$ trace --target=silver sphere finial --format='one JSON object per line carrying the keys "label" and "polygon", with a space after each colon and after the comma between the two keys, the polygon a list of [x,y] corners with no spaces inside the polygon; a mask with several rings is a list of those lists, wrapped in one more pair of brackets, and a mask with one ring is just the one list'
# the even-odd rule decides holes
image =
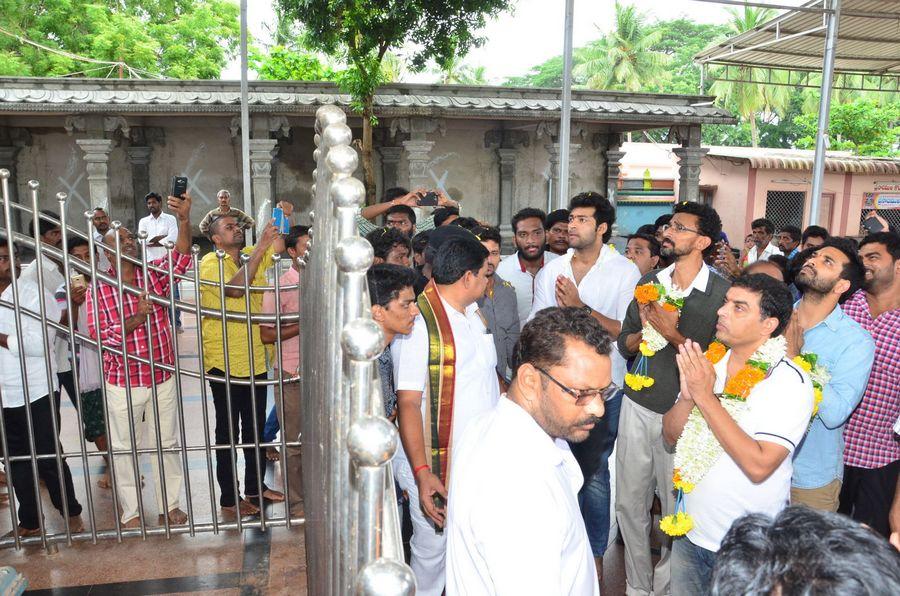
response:
{"label": "silver sphere finial", "polygon": [[357,465],[367,467],[379,466],[389,462],[397,447],[398,433],[391,423],[383,417],[369,415],[362,418],[352,424],[347,437],[348,447],[351,457]]}
{"label": "silver sphere finial", "polygon": [[408,566],[399,561],[383,558],[368,563],[360,572],[357,579],[356,590],[357,596],[411,596],[415,593],[416,585],[414,575]]}
{"label": "silver sphere finial", "polygon": [[349,273],[360,273],[366,271],[372,264],[374,257],[374,252],[370,243],[363,238],[356,236],[342,239],[337,245],[335,251],[335,259],[338,267],[342,272]]}
{"label": "silver sphere finial", "polygon": [[338,174],[351,175],[357,169],[358,163],[358,156],[355,150],[347,145],[340,145],[330,149],[326,157],[326,165],[331,173]]}
{"label": "silver sphere finial", "polygon": [[370,318],[360,317],[344,325],[340,339],[343,350],[352,361],[371,361],[378,357],[385,348],[385,337],[381,327]]}
{"label": "silver sphere finial", "polygon": [[330,197],[336,207],[357,207],[361,206],[365,199],[365,188],[362,181],[352,177],[348,177],[337,180],[330,186]]}
{"label": "silver sphere finial", "polygon": [[352,131],[345,123],[337,123],[329,126],[324,130],[323,137],[323,143],[326,148],[333,148],[342,145],[349,145],[352,140]]}

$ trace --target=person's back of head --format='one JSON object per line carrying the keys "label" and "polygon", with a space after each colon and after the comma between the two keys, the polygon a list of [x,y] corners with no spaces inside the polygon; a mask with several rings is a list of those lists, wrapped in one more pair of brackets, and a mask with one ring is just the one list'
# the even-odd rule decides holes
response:
{"label": "person's back of head", "polygon": [[408,194],[408,190],[402,187],[392,187],[385,190],[382,197],[381,201],[382,203],[389,202],[397,198],[403,197]]}
{"label": "person's back of head", "polygon": [[433,220],[435,227],[441,227],[450,221],[454,218],[459,217],[459,209],[455,207],[446,206],[448,207],[437,207],[432,213]]}
{"label": "person's back of head", "polygon": [[441,244],[439,249],[434,256],[432,268],[432,278],[437,285],[452,285],[463,279],[467,273],[478,274],[488,256],[488,251],[474,236],[470,238],[452,238]]}
{"label": "person's back of head", "polygon": [[482,227],[480,223],[475,218],[469,217],[458,217],[449,224],[447,225],[454,225],[471,231],[477,228]]}
{"label": "person's back of head", "polygon": [[878,533],[843,515],[799,506],[792,506],[785,509],[773,520],[764,515],[752,514],[738,519],[723,539],[711,578],[710,593],[715,596],[750,595],[766,595],[795,596],[806,595],[827,596],[900,594],[900,553]]}

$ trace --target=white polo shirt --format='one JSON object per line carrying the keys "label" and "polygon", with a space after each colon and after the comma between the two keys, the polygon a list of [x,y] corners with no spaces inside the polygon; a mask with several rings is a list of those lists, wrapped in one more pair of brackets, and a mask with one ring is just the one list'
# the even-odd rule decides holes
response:
{"label": "white polo shirt", "polygon": [[783,255],[782,251],[775,244],[769,243],[760,254],[756,245],[754,245],[749,251],[748,250],[746,264],[749,265],[757,261],[766,261],[773,255]]}
{"label": "white polo shirt", "polygon": [[[473,417],[493,407],[499,398],[499,384],[496,372],[496,352],[492,334],[488,333],[477,305],[473,303],[462,314],[441,298],[450,323],[456,351],[452,437],[458,437]],[[396,391],[426,391],[428,372],[428,333],[424,318],[420,313],[415,320],[412,332],[408,335],[395,337],[391,345]],[[398,449],[397,460],[406,460],[404,449]],[[428,395],[423,395],[422,410],[424,421],[425,405]]]}
{"label": "white polo shirt", "polygon": [[[517,252],[502,259],[496,270],[497,275],[512,284],[515,290],[516,294],[520,327],[524,325],[531,310],[535,288],[536,276],[527,271],[522,264]],[[543,266],[560,256],[545,250],[543,258]]]}
{"label": "white polo shirt", "polygon": [[[806,373],[787,359],[783,359],[770,370],[769,376],[754,387],[747,400],[748,409],[739,422],[741,429],[755,440],[773,443],[785,447],[789,453],[774,472],[765,480],[759,483],[752,482],[728,454],[724,453],[690,493],[685,494],[686,509],[695,522],[693,528],[687,535],[691,542],[710,551],[718,551],[722,540],[734,521],[747,513],[760,513],[773,517],[789,504],[792,472],[792,455],[808,429],[813,406],[813,386]],[[719,393],[724,389],[730,352],[715,365],[717,377],[714,392]]]}
{"label": "white polo shirt", "polygon": [[495,408],[477,417],[458,441],[454,450],[454,471],[450,478],[448,512],[446,589],[448,596],[461,594],[496,595],[600,595],[594,560],[576,496],[584,481],[579,466],[565,441],[552,439],[522,407],[503,396]]}
{"label": "white polo shirt", "polygon": [[[638,268],[632,262],[604,244],[596,262],[577,285],[580,299],[591,308],[604,316],[620,322],[624,320],[628,306],[633,298],[635,288],[641,276]],[[534,300],[528,321],[541,309],[558,306],[556,298],[556,280],[561,274],[575,282],[575,278],[571,264],[575,249],[570,249],[567,253],[545,265],[536,278]],[[626,361],[614,347],[611,354],[613,382],[622,388],[627,365]]]}
{"label": "white polo shirt", "polygon": [[[176,242],[178,235],[178,224],[175,217],[166,213],[161,213],[157,218],[151,215],[142,218],[139,222],[138,231],[146,231],[148,240],[162,234],[166,236],[160,241],[161,245],[168,241]],[[166,249],[162,246],[157,247],[148,247],[146,259],[150,262],[166,256]]]}

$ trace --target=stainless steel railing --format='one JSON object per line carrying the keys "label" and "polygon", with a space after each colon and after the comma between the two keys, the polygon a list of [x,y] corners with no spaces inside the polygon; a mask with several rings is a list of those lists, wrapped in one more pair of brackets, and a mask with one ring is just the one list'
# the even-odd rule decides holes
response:
{"label": "stainless steel railing", "polygon": [[[11,529],[18,526],[11,463],[30,462],[33,488],[40,497],[39,462],[52,461],[60,477],[70,463],[83,471],[83,488],[75,489],[83,507],[84,531],[73,531],[66,506],[66,485],[62,482],[64,531],[51,531],[43,520],[46,504],[36,500],[41,526],[38,536],[0,538],[0,548],[39,545],[51,550],[59,543],[207,532],[303,525],[306,534],[307,574],[311,594],[412,594],[416,586],[411,571],[403,563],[397,504],[389,461],[398,447],[397,431],[382,415],[380,385],[373,363],[383,348],[384,337],[370,315],[365,273],[372,262],[372,247],[357,234],[356,217],[365,195],[362,184],[351,176],[359,163],[343,111],[326,105],[317,112],[312,237],[309,250],[297,263],[303,270],[300,285],[282,286],[278,273],[285,262],[276,254],[273,285],[257,286],[245,275],[242,310],[228,309],[224,273],[225,252],[217,251],[219,280],[201,278],[198,246],[191,248],[192,267],[182,274],[174,272],[174,245],[168,242],[163,263],[147,263],[147,234],[137,235],[143,250],[140,260],[123,253],[118,233],[113,247],[106,247],[118,272],[125,261],[136,265],[144,288],[98,268],[98,246],[92,234],[79,232],[66,219],[66,194],[58,193],[59,219],[38,212],[40,184],[32,180],[28,185],[29,205],[10,201],[9,172],[0,170],[6,245],[13,256],[13,243],[55,261],[62,275],[69,314],[79,308],[72,300],[72,273],[86,273],[94,297],[101,284],[114,287],[118,320],[125,320],[124,297],[144,294],[151,275],[166,275],[170,289],[165,295],[149,294],[150,302],[164,308],[173,322],[178,313],[197,321],[193,339],[171,333],[175,357],[171,364],[162,362],[151,346],[146,356],[129,353],[127,340],[112,346],[75,325],[71,316],[59,321],[49,318],[42,300],[37,312],[21,307],[20,285],[13,275],[10,291],[0,298],[0,309],[12,310],[16,338],[22,339],[23,321],[36,320],[42,325],[43,372],[50,387],[57,385],[53,369],[54,337],[63,338],[72,357],[77,448],[71,449],[72,436],[56,442],[52,453],[37,453],[33,433],[32,407],[27,398],[28,363],[20,357],[30,448],[27,453],[10,454],[4,410],[0,409],[0,446],[9,484]],[[237,438],[230,424],[227,444],[211,440],[208,382],[225,383],[227,418],[232,421],[232,390],[249,387],[255,413],[258,388],[274,387],[284,413],[285,386],[300,383],[302,410],[304,517],[291,517],[288,497],[282,506],[262,507],[257,518],[219,519],[215,502],[217,485],[212,461],[215,454],[226,451],[233,467],[233,489],[239,499],[237,462],[240,450],[280,447],[280,471],[284,492],[288,495],[287,447],[300,447],[300,438],[281,435],[277,441],[262,441],[261,421],[254,415],[249,440]],[[82,378],[74,355],[85,349],[97,352],[97,374],[103,379],[103,354],[114,354],[124,361],[148,366],[151,372],[150,398],[155,442],[142,445],[132,424],[129,449],[91,450],[83,434]],[[275,323],[274,363],[282,362],[281,325],[300,321],[302,341],[300,375],[260,379],[251,353],[249,378],[209,373],[204,357],[202,320],[220,321],[226,372],[233,349],[260,349],[254,325]],[[137,491],[139,528],[125,529],[119,519],[118,462],[127,460],[136,479],[141,479],[141,458],[156,458],[160,471],[170,454],[176,454],[184,474],[185,525],[173,525],[165,514],[157,524],[148,516],[156,508]],[[171,445],[164,445],[160,425],[157,370],[175,378],[177,433]],[[104,523],[90,464],[107,457],[111,483],[112,523]],[[42,242],[36,224],[26,234],[12,230],[13,214],[59,224],[63,232],[59,248]],[[201,421],[185,412],[185,385],[199,384]],[[86,238],[90,255],[87,263],[68,254],[69,237]],[[281,295],[302,290],[300,312],[281,312]],[[263,292],[275,292],[275,314],[262,314],[255,305]],[[60,413],[54,399],[50,399],[52,431],[58,438]],[[150,480],[161,484],[162,511],[169,511],[164,472]],[[204,290],[218,294],[218,308],[201,306]],[[203,458],[206,479],[190,473],[191,462]],[[127,374],[125,392],[129,417],[133,421],[132,388]],[[176,301],[171,290],[179,282],[193,293]],[[38,292],[51,292],[40,266],[37,270]],[[182,362],[185,344],[196,340],[197,354]],[[234,346],[233,324],[243,325],[247,334]],[[110,386],[99,383],[103,404],[108,404]],[[256,492],[262,495],[264,470],[259,470]],[[99,321],[98,304],[94,299],[92,317]],[[104,424],[110,429],[109,410],[104,408]],[[149,338],[153,335],[149,320],[143,323]],[[84,215],[91,230],[90,211]]]}

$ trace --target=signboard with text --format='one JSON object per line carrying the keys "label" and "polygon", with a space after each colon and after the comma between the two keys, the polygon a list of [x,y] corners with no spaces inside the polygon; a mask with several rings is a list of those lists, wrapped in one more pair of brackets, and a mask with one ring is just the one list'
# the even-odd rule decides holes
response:
{"label": "signboard with text", "polygon": [[884,210],[900,210],[900,190],[893,192],[886,192],[864,193],[864,199],[863,208],[869,210],[873,209]]}

